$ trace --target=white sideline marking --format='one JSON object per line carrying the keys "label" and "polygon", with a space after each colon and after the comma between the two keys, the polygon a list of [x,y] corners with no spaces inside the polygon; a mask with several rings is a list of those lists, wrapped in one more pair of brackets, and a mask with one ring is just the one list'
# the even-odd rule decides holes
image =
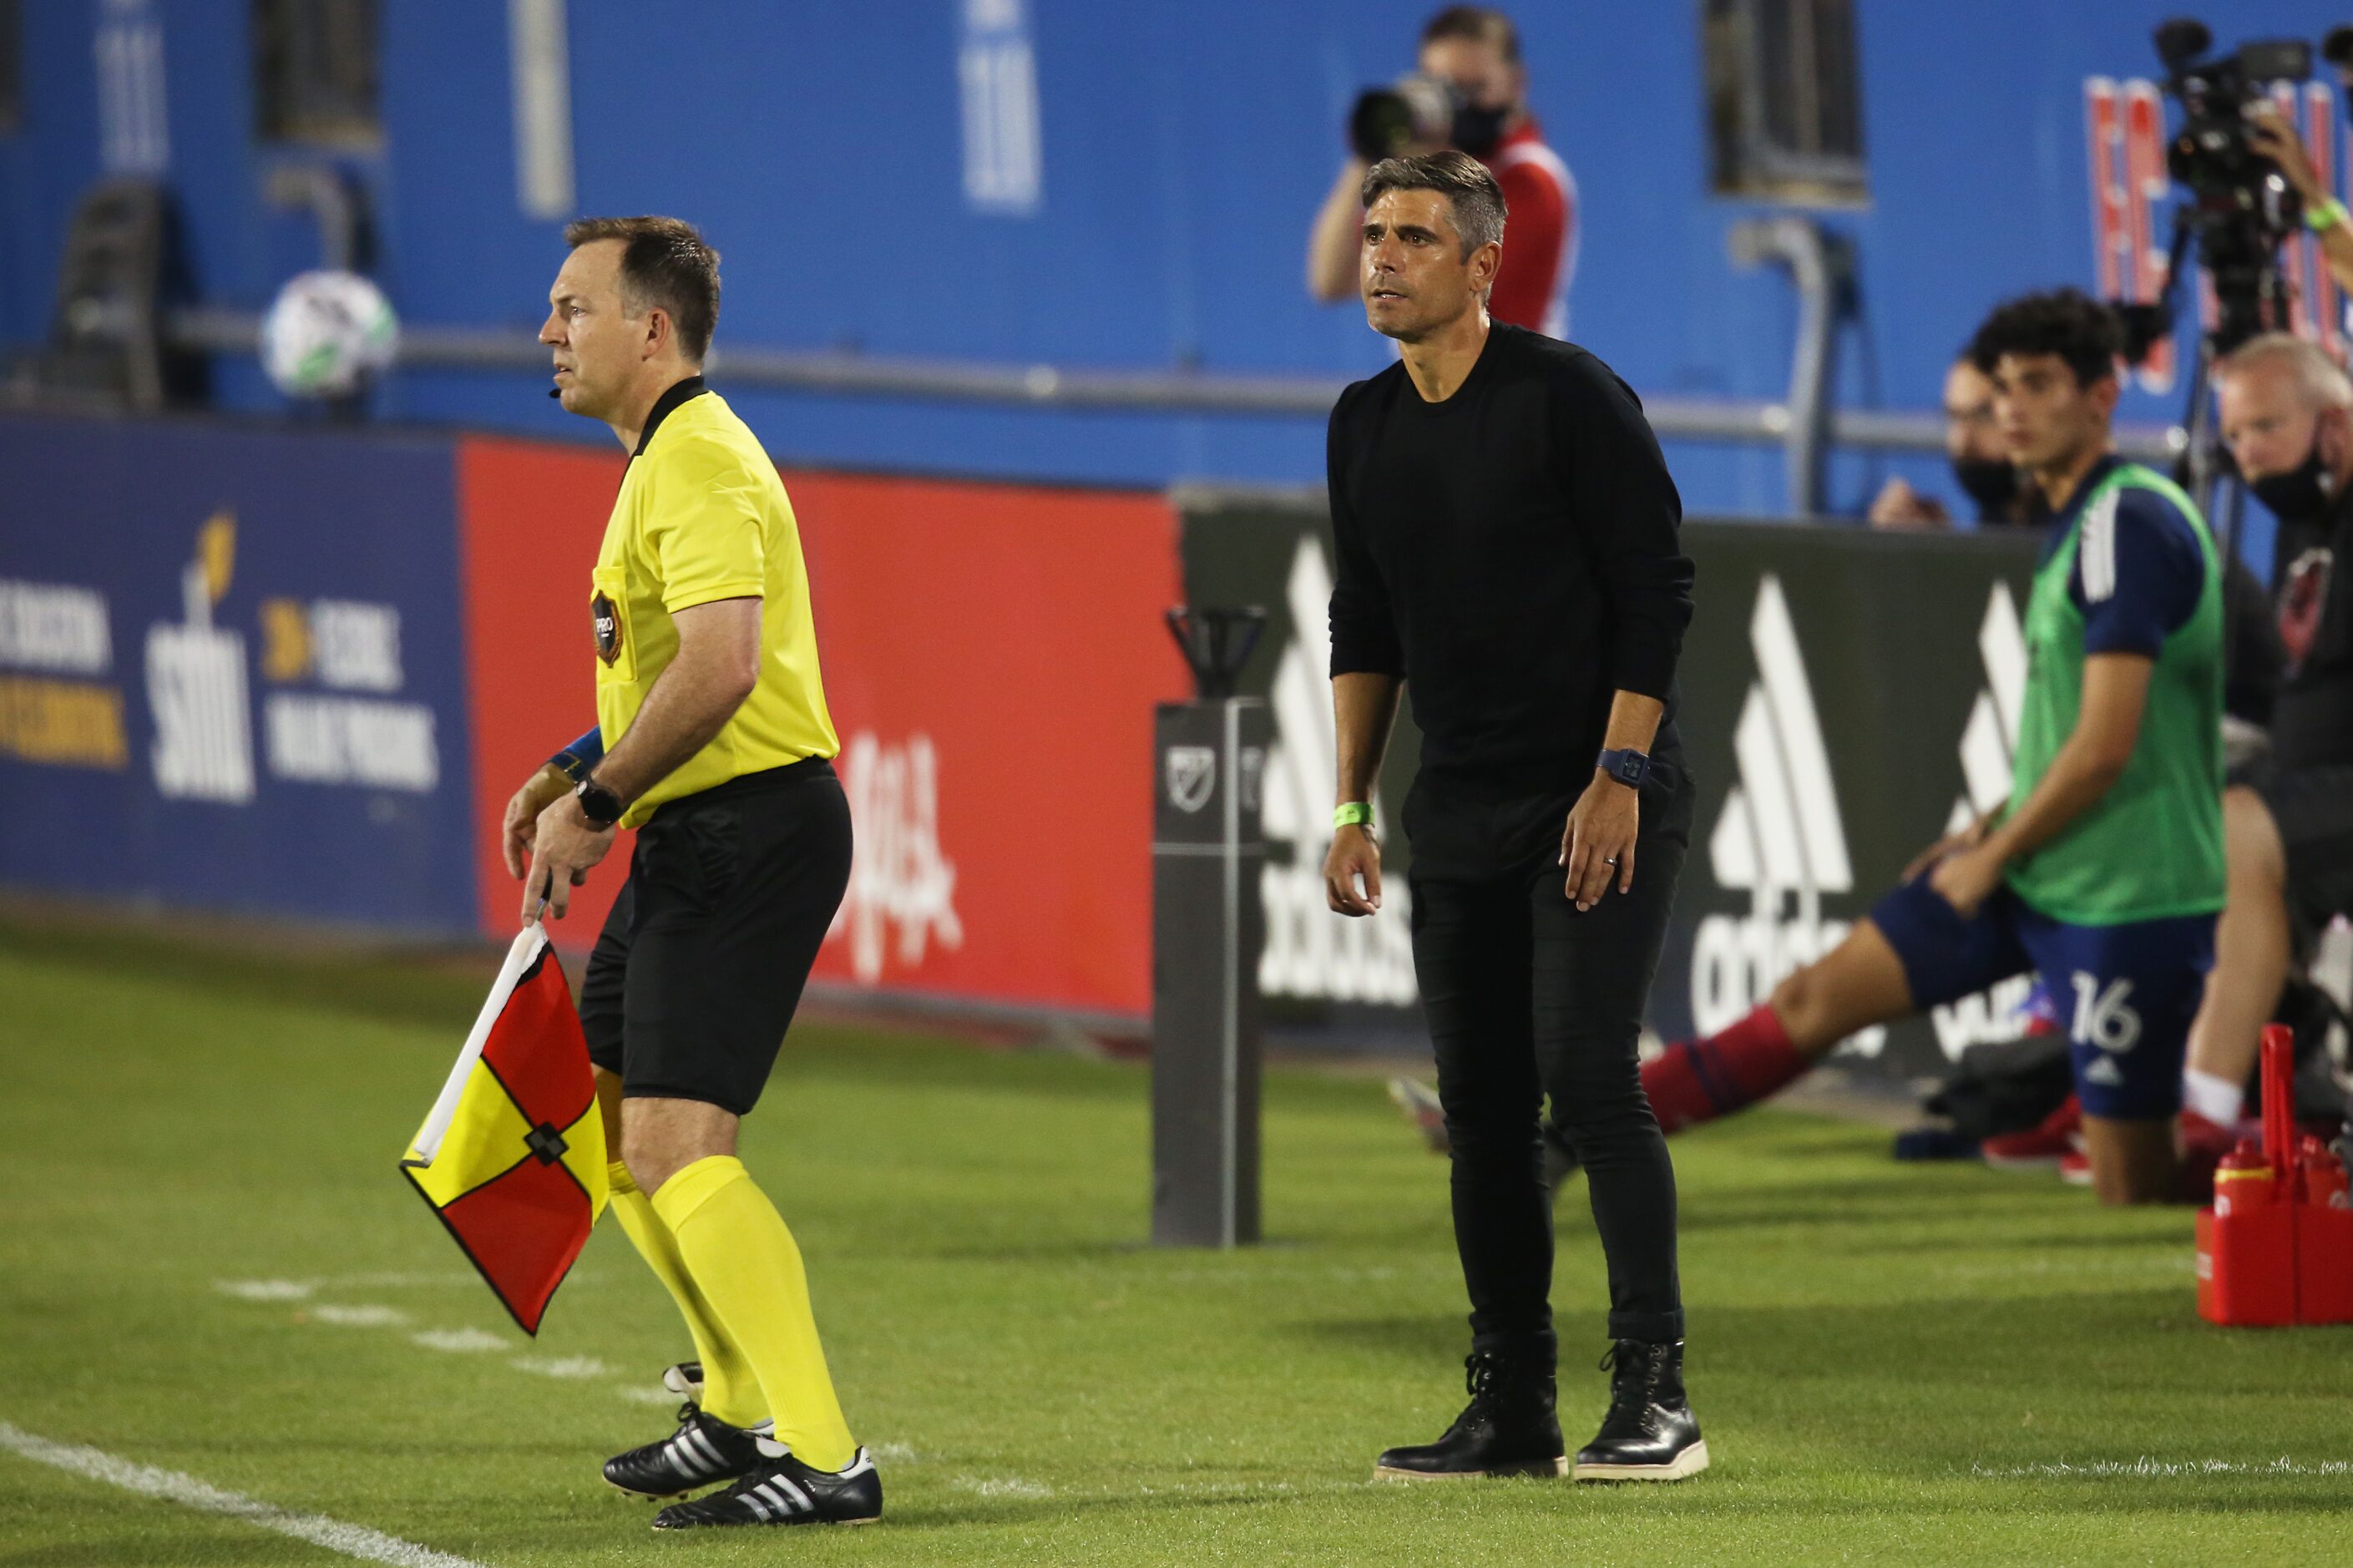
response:
{"label": "white sideline marking", "polygon": [[307,1300],[313,1292],[315,1287],[309,1282],[281,1279],[262,1279],[259,1280],[216,1280],[213,1287],[219,1292],[240,1300],[259,1302]]}
{"label": "white sideline marking", "polygon": [[[219,1279],[213,1281],[215,1290],[236,1299],[262,1302],[307,1300],[322,1289],[433,1289],[473,1287],[480,1277],[470,1270],[450,1270],[362,1272],[305,1279]],[[595,1270],[576,1268],[567,1277],[567,1283],[595,1279]]]}
{"label": "white sideline marking", "polygon": [[953,1479],[950,1484],[955,1488],[983,1497],[1014,1497],[1034,1499],[1050,1498],[1053,1494],[1051,1489],[1041,1483],[1017,1477],[986,1479],[960,1476]]}
{"label": "white sideline marking", "polygon": [[[356,1289],[423,1289],[473,1286],[479,1281],[479,1275],[470,1270],[438,1270],[435,1271],[398,1271],[359,1273],[323,1278],[314,1282],[322,1287]],[[569,1278],[576,1280],[584,1276],[576,1269]]]}
{"label": "white sideline marking", "polygon": [[387,1306],[365,1304],[362,1305],[320,1305],[311,1309],[311,1315],[321,1321],[347,1327],[383,1327],[398,1326],[407,1321],[406,1313]]}
{"label": "white sideline marking", "polygon": [[450,1330],[429,1330],[410,1335],[411,1342],[422,1347],[444,1352],[469,1352],[501,1351],[508,1348],[508,1342],[498,1335],[470,1326]]}
{"label": "white sideline marking", "polygon": [[220,1489],[185,1474],[132,1463],[91,1447],[55,1443],[0,1421],[0,1447],[32,1460],[134,1492],[204,1511],[232,1517],[355,1559],[411,1568],[484,1568],[483,1564],[322,1515],[292,1512],[254,1498]]}
{"label": "white sideline marking", "polygon": [[2130,1461],[2045,1462],[2003,1468],[1972,1465],[1972,1475],[2005,1479],[2034,1477],[2105,1479],[2175,1479],[2216,1476],[2353,1476],[2353,1460],[2298,1461],[2284,1457],[2265,1463],[2216,1459],[2166,1461],[2144,1455]]}
{"label": "white sideline marking", "polygon": [[869,1451],[871,1458],[879,1462],[903,1463],[920,1463],[923,1458],[908,1444],[897,1442],[887,1442],[871,1446]]}
{"label": "white sideline marking", "polygon": [[554,1378],[570,1380],[587,1380],[607,1376],[609,1369],[595,1357],[579,1356],[566,1358],[517,1357],[512,1364],[520,1369]]}
{"label": "white sideline marking", "polygon": [[666,1388],[657,1387],[649,1388],[638,1385],[629,1385],[619,1389],[621,1396],[632,1403],[649,1405],[674,1406],[681,1402],[681,1395]]}

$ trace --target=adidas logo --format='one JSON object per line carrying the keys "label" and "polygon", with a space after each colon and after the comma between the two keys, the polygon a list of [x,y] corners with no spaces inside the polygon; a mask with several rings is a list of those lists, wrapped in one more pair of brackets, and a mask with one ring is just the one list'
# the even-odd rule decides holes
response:
{"label": "adidas logo", "polygon": [[[1264,994],[1409,1005],[1416,996],[1410,942],[1410,896],[1403,875],[1385,874],[1381,910],[1371,917],[1350,919],[1331,912],[1324,890],[1323,864],[1330,844],[1330,805],[1336,771],[1336,731],[1332,709],[1328,613],[1334,580],[1322,542],[1311,534],[1299,540],[1285,590],[1295,634],[1282,654],[1270,698],[1276,732],[1265,763],[1262,827],[1270,850],[1261,876],[1266,934],[1259,982]],[[1373,806],[1384,839],[1394,840],[1399,831],[1376,788]]]}
{"label": "adidas logo", "polygon": [[2105,1086],[2120,1086],[2124,1080],[2122,1071],[2113,1058],[2104,1053],[2095,1057],[2084,1070],[2084,1080],[2089,1083]]}
{"label": "adidas logo", "polygon": [[[1964,786],[1950,813],[1946,832],[1957,831],[2008,798],[2028,660],[2021,625],[2009,584],[1998,581],[1992,587],[1977,641],[1987,679],[1964,728],[1958,749]],[[1956,1062],[1968,1046],[2018,1039],[2029,1022],[2023,1009],[2032,990],[2033,976],[2022,975],[2000,983],[1985,992],[1932,1010],[1932,1023],[1941,1051]]]}
{"label": "adidas logo", "polygon": [[[1691,973],[1694,1023],[1703,1036],[1727,1026],[1765,999],[1780,978],[1833,948],[1852,922],[1823,918],[1822,897],[1852,891],[1853,874],[1818,714],[1786,600],[1775,574],[1761,579],[1749,629],[1757,671],[1735,726],[1734,744],[1738,777],[1708,838],[1711,867],[1717,886],[1750,893],[1746,915],[1708,914],[1696,927]],[[1874,1027],[1855,1037],[1841,1048],[1874,1056],[1884,1044],[1885,1030]]]}

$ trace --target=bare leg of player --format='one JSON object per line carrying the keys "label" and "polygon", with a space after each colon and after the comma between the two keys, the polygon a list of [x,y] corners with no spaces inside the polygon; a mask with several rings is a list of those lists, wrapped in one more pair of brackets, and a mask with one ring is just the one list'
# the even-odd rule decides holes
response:
{"label": "bare leg of player", "polygon": [[2173,1119],[2120,1120],[2084,1115],[2082,1133],[2096,1194],[2101,1204],[2111,1206],[2174,1202],[2179,1194],[2180,1182]]}
{"label": "bare leg of player", "polygon": [[[2253,790],[2235,786],[2222,795],[2228,903],[2216,926],[2214,962],[2188,1040],[2187,1065],[2192,1074],[2206,1074],[2235,1089],[2246,1082],[2256,1058],[2262,1027],[2271,1019],[2290,966],[2291,935],[2284,899],[2284,852],[2279,834],[2267,807]],[[2232,1120],[2202,1111],[2217,1122]]]}
{"label": "bare leg of player", "polygon": [[1914,1009],[1906,975],[1893,947],[1873,921],[1855,923],[1841,944],[1815,963],[1792,973],[1777,985],[1769,999],[1747,1016],[1704,1039],[1677,1042],[1642,1068],[1642,1082],[1661,1127],[1669,1132],[1734,1111],[1769,1097],[1803,1074],[1843,1039],[1860,1029],[1910,1016]]}
{"label": "bare leg of player", "polygon": [[1836,948],[1817,962],[1791,973],[1775,989],[1768,1003],[1796,1052],[1810,1066],[1847,1037],[1862,1029],[1910,1016],[1915,1010],[1906,976],[1897,954],[1875,924],[1867,919],[1857,922]]}

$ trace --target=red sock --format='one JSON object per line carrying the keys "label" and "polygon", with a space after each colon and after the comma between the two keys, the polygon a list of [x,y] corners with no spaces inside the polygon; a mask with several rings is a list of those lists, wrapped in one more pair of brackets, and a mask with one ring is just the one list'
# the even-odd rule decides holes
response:
{"label": "red sock", "polygon": [[1770,1005],[1760,1005],[1744,1018],[1708,1038],[1674,1043],[1641,1070],[1643,1086],[1662,1129],[1670,1132],[1735,1111],[1768,1097],[1807,1071],[1811,1063],[1799,1057]]}

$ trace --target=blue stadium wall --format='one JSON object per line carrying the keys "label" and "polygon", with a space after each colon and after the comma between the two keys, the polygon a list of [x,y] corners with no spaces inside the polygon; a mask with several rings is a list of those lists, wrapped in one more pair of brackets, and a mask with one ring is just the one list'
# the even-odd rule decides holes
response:
{"label": "blue stadium wall", "polygon": [[[1311,306],[1301,286],[1304,229],[1337,164],[1339,121],[1356,89],[1403,68],[1429,0],[1113,6],[1071,0],[896,0],[863,6],[715,0],[674,6],[572,0],[567,18],[578,210],[675,212],[698,219],[727,254],[723,338],[748,344],[1123,366],[1366,374],[1386,358],[1354,310]],[[384,6],[383,148],[357,155],[267,146],[254,135],[247,0],[43,0],[24,6],[26,112],[0,138],[0,340],[22,345],[42,331],[69,207],[103,169],[98,59],[109,26],[160,30],[164,167],[184,217],[195,280],[206,300],[256,310],[317,251],[310,223],[264,201],[272,165],[332,156],[371,191],[385,286],[409,321],[530,329],[560,253],[556,222],[528,217],[519,203],[507,6],[486,0],[394,0]],[[1838,374],[1846,404],[1929,407],[1947,355],[1989,301],[2011,290],[2094,279],[2084,80],[2154,75],[2147,29],[2184,0],[1988,0],[1968,7],[1858,0],[1871,201],[1823,217],[1859,248],[1859,312]],[[1786,385],[1796,307],[1786,279],[1730,267],[1726,231],[1761,207],[1707,194],[1698,0],[1668,5],[1521,5],[1535,107],[1580,181],[1585,223],[1572,330],[1644,392],[1770,398]],[[781,461],[1149,484],[1199,477],[1307,483],[1321,476],[1314,422],[1071,415],[768,395],[743,400]],[[976,19],[1029,42],[1038,71],[1043,184],[1032,212],[979,211],[966,195],[957,61]],[[406,373],[377,395],[377,416],[591,439],[521,376]],[[1771,513],[1784,496],[1777,452],[1686,446],[1673,458],[1694,510]],[[2321,0],[2206,7],[2223,37],[2317,31],[2344,15]],[[217,375],[219,399],[237,410],[280,405],[249,364]],[[1850,456],[1833,468],[1833,500],[1856,508],[1888,465]],[[2134,393],[2127,417],[2168,417],[2174,399]]]}

